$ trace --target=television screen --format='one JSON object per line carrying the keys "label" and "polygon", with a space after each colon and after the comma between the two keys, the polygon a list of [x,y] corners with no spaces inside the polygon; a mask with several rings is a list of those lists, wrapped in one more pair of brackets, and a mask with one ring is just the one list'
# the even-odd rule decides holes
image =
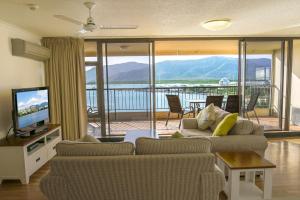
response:
{"label": "television screen", "polygon": [[16,117],[15,122],[16,128],[21,129],[37,123],[43,121],[47,121],[49,120],[48,97],[48,89],[46,88],[36,88],[34,89],[14,90],[15,94],[14,98],[15,100],[14,105],[15,103],[15,113]]}

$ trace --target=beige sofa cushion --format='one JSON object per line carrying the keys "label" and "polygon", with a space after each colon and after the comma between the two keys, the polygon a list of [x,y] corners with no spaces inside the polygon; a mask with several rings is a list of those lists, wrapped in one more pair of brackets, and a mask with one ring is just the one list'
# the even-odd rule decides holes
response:
{"label": "beige sofa cushion", "polygon": [[197,119],[195,118],[184,118],[183,117],[182,122],[181,130],[188,129],[197,129],[198,127]]}
{"label": "beige sofa cushion", "polygon": [[181,134],[185,137],[194,137],[201,136],[208,137],[212,136],[212,131],[209,129],[205,130],[193,129],[183,129],[182,131],[181,129]]}
{"label": "beige sofa cushion", "polygon": [[101,143],[100,140],[99,140],[96,138],[92,136],[87,134],[88,135],[86,135],[83,137],[77,140],[79,142],[90,142],[97,143]]}
{"label": "beige sofa cushion", "polygon": [[252,133],[254,129],[254,126],[252,121],[244,119],[238,119],[237,121],[231,130],[230,129],[229,135],[248,135]]}
{"label": "beige sofa cushion", "polygon": [[253,122],[253,130],[252,134],[255,135],[259,135],[264,136],[264,126],[257,123]]}
{"label": "beige sofa cushion", "polygon": [[116,143],[104,143],[78,142],[64,141],[57,144],[56,149],[58,157],[59,156],[106,156],[127,155],[133,155],[134,150],[134,146],[133,144],[128,142]]}
{"label": "beige sofa cushion", "polygon": [[211,143],[212,141],[212,152],[237,152],[250,151],[254,151],[262,155],[266,148],[267,148],[268,144],[266,137],[257,135],[229,135],[227,136],[221,137],[215,136],[217,137],[210,137]]}
{"label": "beige sofa cushion", "polygon": [[135,151],[137,155],[156,154],[176,154],[197,153],[209,153],[211,149],[211,143],[208,139],[204,138],[194,138],[190,139],[186,138],[173,139],[173,138],[164,139],[142,138],[138,138],[136,141],[136,151]]}
{"label": "beige sofa cushion", "polygon": [[215,104],[210,104],[199,113],[196,118],[197,120],[198,125],[198,129],[203,130],[208,129],[210,125],[212,125],[214,122],[216,118],[215,110],[214,105]]}
{"label": "beige sofa cushion", "polygon": [[220,122],[229,114],[230,114],[230,113],[216,106],[214,107],[215,113],[215,119],[214,123],[211,124],[210,127],[212,131],[214,131]]}

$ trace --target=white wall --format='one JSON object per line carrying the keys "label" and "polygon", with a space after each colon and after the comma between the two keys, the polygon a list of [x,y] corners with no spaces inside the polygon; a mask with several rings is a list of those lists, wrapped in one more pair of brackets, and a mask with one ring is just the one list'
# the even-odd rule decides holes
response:
{"label": "white wall", "polygon": [[0,138],[5,136],[8,129],[12,124],[11,109],[12,111],[11,100],[11,88],[19,88],[40,86],[44,86],[44,70],[42,62],[35,61],[30,59],[20,57],[12,56],[11,51],[11,45],[10,38],[19,38],[36,43],[40,43],[41,37],[32,33],[26,31],[11,24],[9,24],[0,20]]}
{"label": "white wall", "polygon": [[291,102],[292,106],[300,108],[300,94],[299,90],[300,82],[300,40],[294,40],[293,51],[293,60],[292,81]]}
{"label": "white wall", "polygon": [[299,89],[300,85],[300,40],[294,40],[293,49],[293,62],[292,77],[292,81],[291,100],[291,116],[292,114],[292,108],[296,108],[300,109],[300,93]]}

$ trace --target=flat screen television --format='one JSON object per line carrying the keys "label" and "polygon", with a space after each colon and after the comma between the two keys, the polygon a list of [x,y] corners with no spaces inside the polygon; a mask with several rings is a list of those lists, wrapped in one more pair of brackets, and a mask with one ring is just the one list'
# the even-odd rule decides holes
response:
{"label": "flat screen television", "polygon": [[15,133],[21,134],[23,130],[34,130],[41,126],[46,125],[49,121],[50,116],[49,105],[49,92],[48,87],[38,87],[34,88],[12,89],[13,117],[13,121]]}

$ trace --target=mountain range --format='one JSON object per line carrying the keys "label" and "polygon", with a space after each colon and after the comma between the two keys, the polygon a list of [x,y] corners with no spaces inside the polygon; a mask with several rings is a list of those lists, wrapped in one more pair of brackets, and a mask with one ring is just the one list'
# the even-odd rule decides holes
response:
{"label": "mountain range", "polygon": [[[155,67],[156,76],[156,80],[199,80],[203,79],[210,80],[219,80],[224,77],[226,77],[231,80],[238,80],[238,58],[217,56],[213,56],[195,60],[174,60],[164,61],[156,63]],[[143,63],[133,62],[126,62],[126,63],[110,65],[108,67],[108,79],[112,82],[139,82],[149,80],[149,65]],[[257,68],[271,68],[271,59],[263,58],[258,58],[256,59],[247,59],[247,75],[249,80],[255,80]],[[86,72],[86,83],[95,83],[96,69],[92,68]]]}

